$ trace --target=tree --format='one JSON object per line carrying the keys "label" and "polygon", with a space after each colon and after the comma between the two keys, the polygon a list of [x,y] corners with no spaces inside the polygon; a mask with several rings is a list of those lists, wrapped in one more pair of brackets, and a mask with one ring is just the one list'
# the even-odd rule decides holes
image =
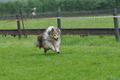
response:
{"label": "tree", "polygon": [[[61,11],[78,11],[93,10],[100,10],[111,9],[117,7],[115,8],[120,8],[120,0],[28,0],[24,1],[16,0],[17,1],[0,2],[0,14],[19,14],[20,12],[20,8],[32,8],[36,7],[37,8],[37,12],[54,12],[58,11],[58,7],[59,9],[60,7]],[[29,10],[23,10],[24,13],[30,13],[33,11]]]}

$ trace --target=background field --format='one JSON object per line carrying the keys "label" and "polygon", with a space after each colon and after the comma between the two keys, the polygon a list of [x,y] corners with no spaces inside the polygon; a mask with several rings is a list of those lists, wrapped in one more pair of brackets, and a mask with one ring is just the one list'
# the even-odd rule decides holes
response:
{"label": "background field", "polygon": [[34,43],[36,36],[28,36],[28,38],[23,38],[19,40],[18,39],[17,37],[10,37],[12,36],[2,37],[0,35],[0,79],[3,80],[120,80],[120,63],[119,65],[120,57],[120,43],[115,41],[115,37],[113,36],[103,36],[105,37],[99,36],[89,36],[81,37],[78,35],[74,36],[70,35],[63,35],[62,38],[61,49],[60,47],[61,52],[62,53],[58,54],[50,50],[47,54],[43,54],[43,49],[39,50],[39,49],[34,47]]}
{"label": "background field", "polygon": [[[113,18],[93,18],[89,19],[89,18],[87,19],[61,19],[61,27],[64,28],[114,28],[114,23]],[[40,19],[38,20],[28,20],[24,21],[24,25],[26,29],[41,29],[45,28],[44,29],[51,25],[57,26],[57,19],[42,19],[44,20]],[[15,21],[11,22],[0,22],[1,23],[0,28],[1,29],[17,29],[17,22]],[[22,21],[21,24],[21,28],[23,28],[22,25]]]}

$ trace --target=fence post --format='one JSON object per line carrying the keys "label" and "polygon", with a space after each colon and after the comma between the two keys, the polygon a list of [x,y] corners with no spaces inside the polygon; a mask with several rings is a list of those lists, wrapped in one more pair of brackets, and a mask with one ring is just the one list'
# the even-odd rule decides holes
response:
{"label": "fence post", "polygon": [[57,24],[59,29],[61,29],[61,19],[59,18],[60,16],[60,11],[58,11],[57,14]]}
{"label": "fence post", "polygon": [[21,36],[21,33],[20,22],[18,19],[20,18],[18,17],[20,16],[16,15],[17,22],[18,32],[18,36],[20,40]]}
{"label": "fence post", "polygon": [[115,32],[116,40],[119,41],[120,41],[119,35],[119,31],[118,22],[117,12],[117,8],[114,8],[113,10],[114,22]]}

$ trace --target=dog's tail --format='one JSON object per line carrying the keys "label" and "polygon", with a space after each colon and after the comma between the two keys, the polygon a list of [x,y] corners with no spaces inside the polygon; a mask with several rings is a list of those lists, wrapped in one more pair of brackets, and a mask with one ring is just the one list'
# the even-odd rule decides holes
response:
{"label": "dog's tail", "polygon": [[43,35],[44,34],[41,34],[37,36],[36,43],[35,44],[37,48],[38,46],[40,50],[42,47]]}
{"label": "dog's tail", "polygon": [[41,48],[40,44],[37,40],[35,43],[35,47],[39,47],[39,50]]}

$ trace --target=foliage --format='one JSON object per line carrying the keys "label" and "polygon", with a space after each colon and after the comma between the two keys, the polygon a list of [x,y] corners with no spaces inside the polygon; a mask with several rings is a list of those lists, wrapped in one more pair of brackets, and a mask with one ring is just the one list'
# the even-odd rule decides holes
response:
{"label": "foliage", "polygon": [[119,80],[120,78],[119,73],[120,75],[120,63],[119,65],[120,57],[120,43],[115,42],[115,37],[111,36],[106,36],[102,37],[96,36],[88,36],[84,37],[68,35],[64,35],[66,36],[62,36],[62,41],[60,50],[62,52],[59,54],[49,50],[47,54],[43,54],[43,49],[39,49],[34,47],[34,43],[36,36],[28,36],[28,38],[23,38],[19,41],[17,37],[6,36],[8,37],[0,37],[0,63],[1,63],[0,68],[0,79],[3,80],[52,80],[80,80],[78,79],[85,80]]}
{"label": "foliage", "polygon": [[[119,3],[120,4],[119,0],[28,0],[24,1],[16,0],[16,1],[0,2],[0,7],[1,5],[0,9],[0,11],[1,9],[0,14],[19,14],[20,12],[20,8],[32,8],[36,7],[37,8],[37,12],[51,12],[58,11],[58,7],[59,9],[60,7],[61,11],[76,11],[91,10],[100,10],[111,9],[117,7],[115,8],[120,8],[120,7]],[[31,13],[33,11],[29,10],[22,10],[27,13]]]}

